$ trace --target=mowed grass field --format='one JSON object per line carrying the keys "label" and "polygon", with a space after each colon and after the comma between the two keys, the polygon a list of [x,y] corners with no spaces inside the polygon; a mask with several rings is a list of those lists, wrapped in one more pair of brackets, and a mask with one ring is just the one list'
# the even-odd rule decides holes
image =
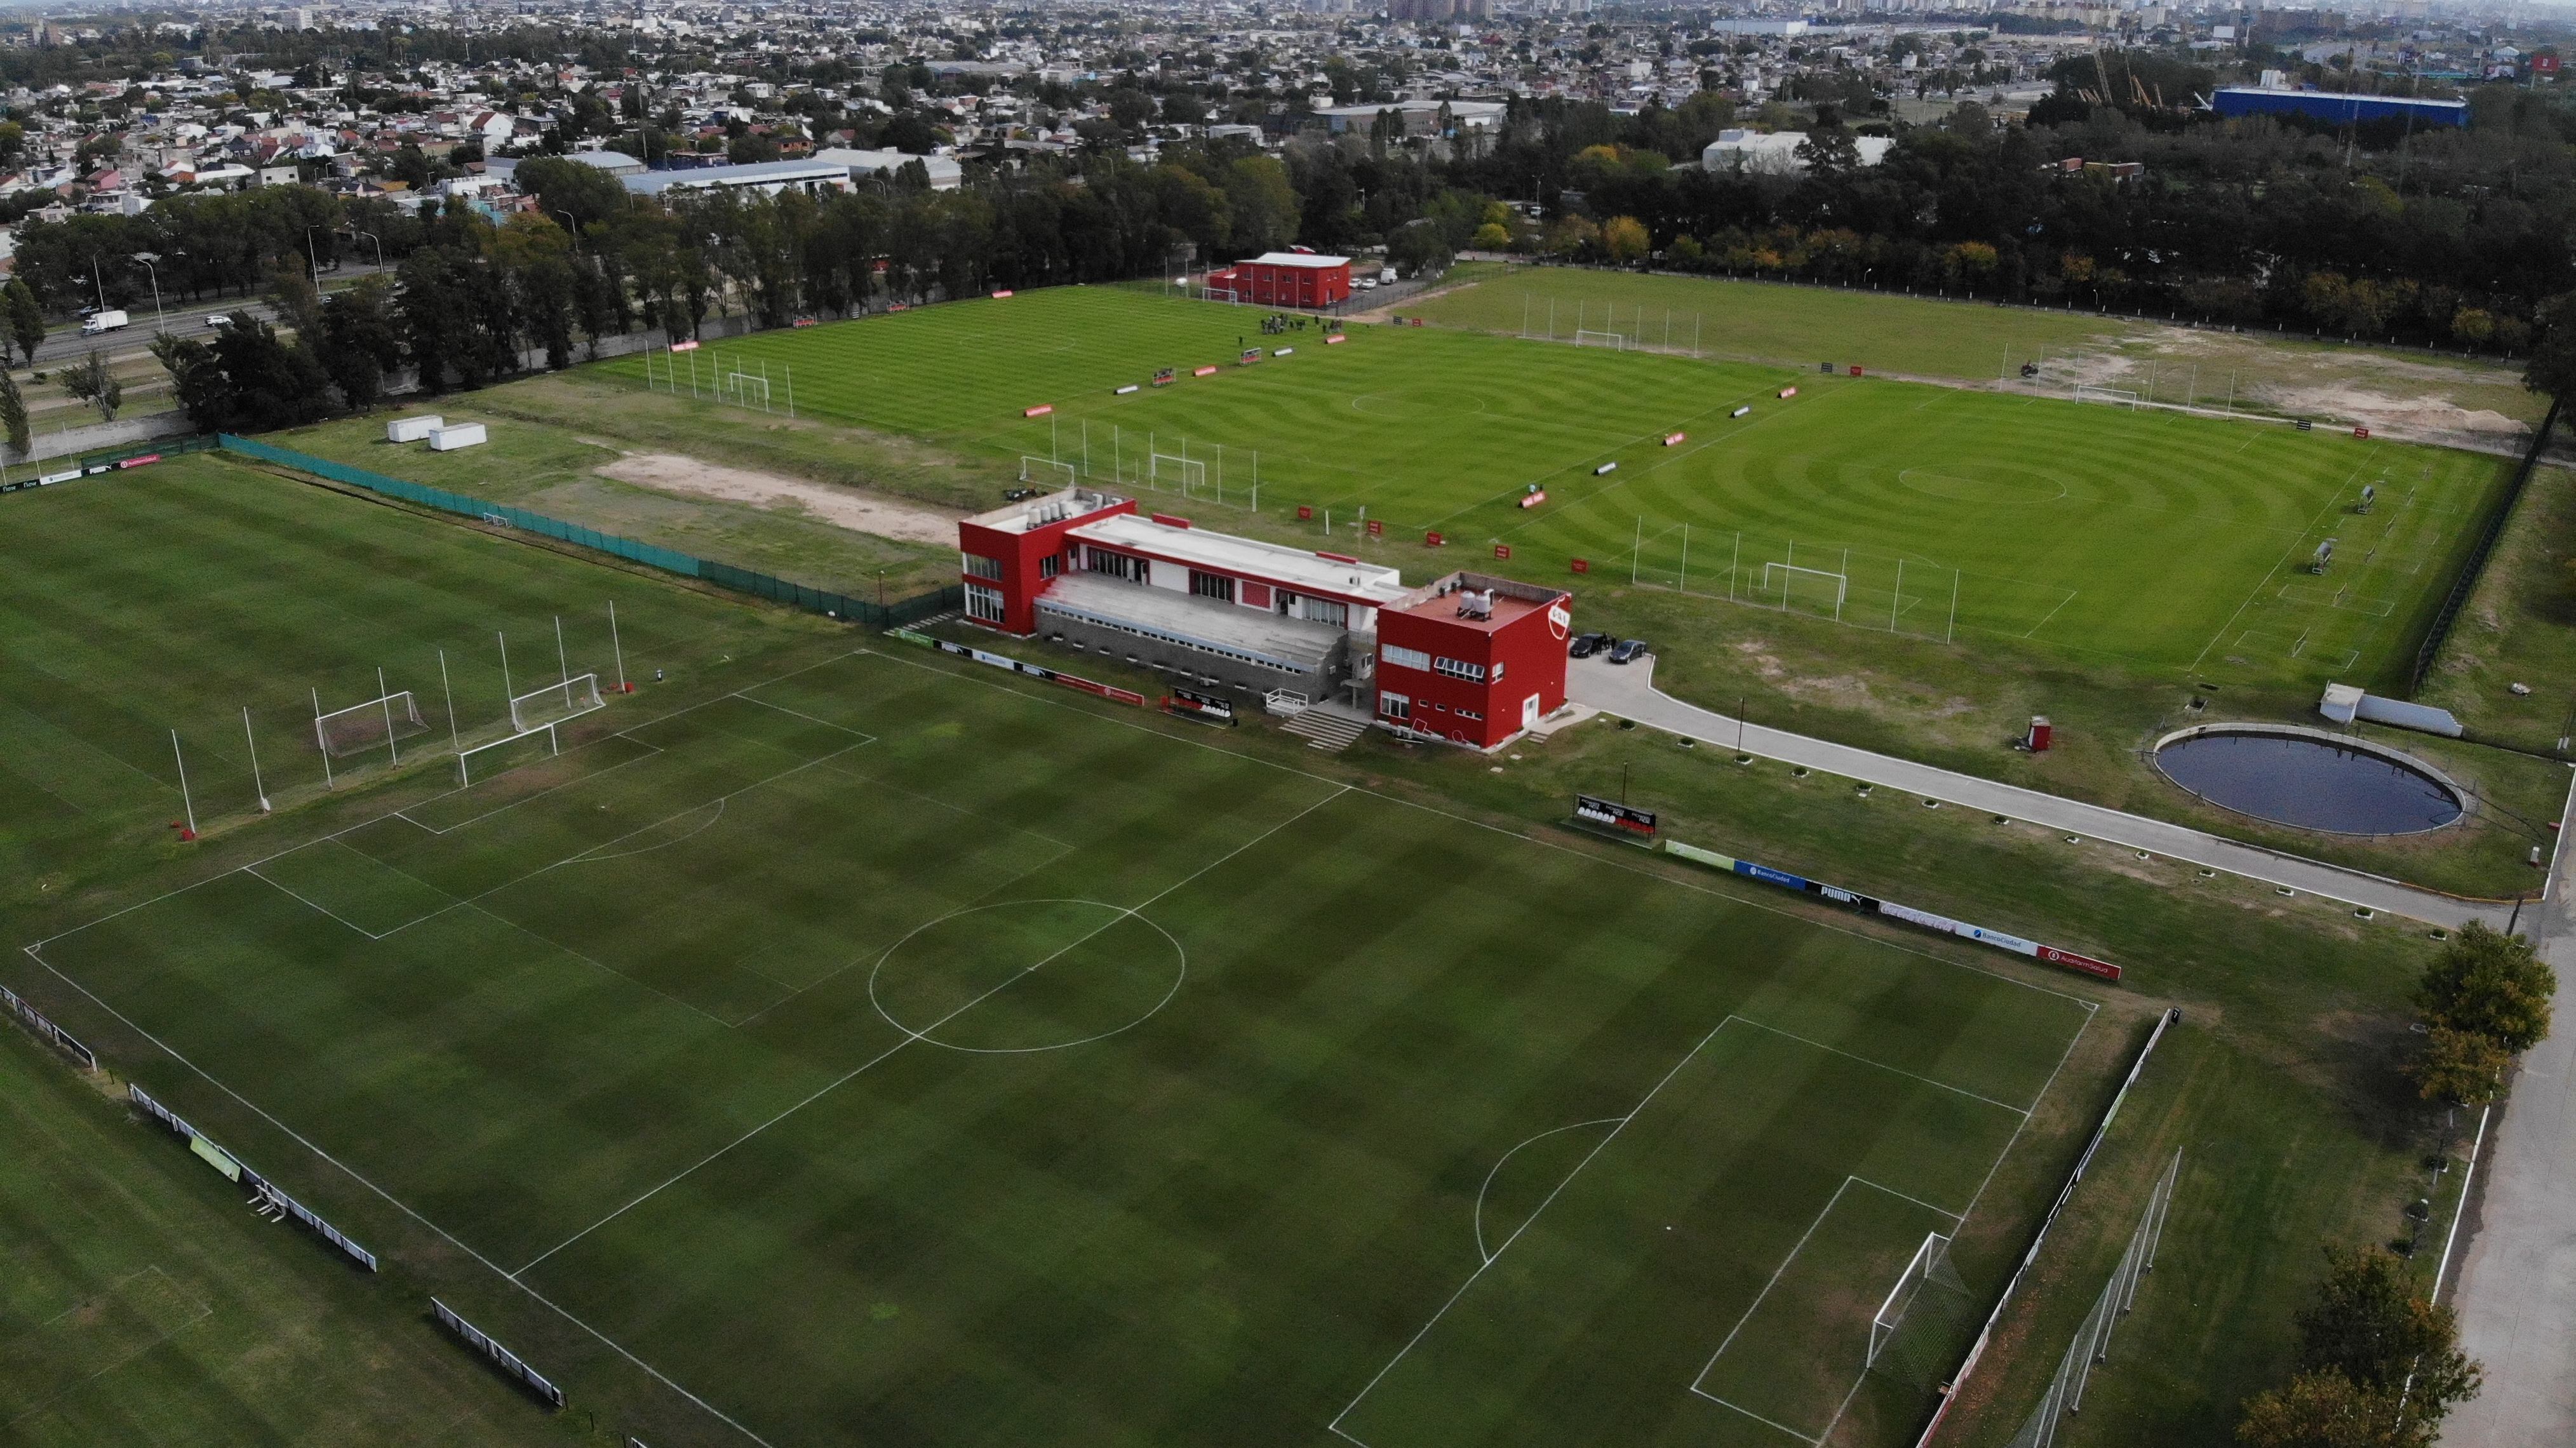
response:
{"label": "mowed grass field", "polygon": [[[720,372],[794,373],[799,410],[940,440],[991,456],[1055,458],[1072,474],[1220,524],[1253,506],[1282,523],[1304,508],[1319,547],[1362,541],[1361,515],[1400,551],[1441,533],[1446,551],[1421,554],[1423,571],[1469,562],[1548,581],[1634,581],[1834,618],[1851,627],[2046,649],[2177,674],[2226,661],[2240,679],[2389,682],[2407,661],[2505,468],[2497,458],[2244,423],[1423,328],[1357,327],[1331,347],[1313,330],[1264,338],[1257,310],[1069,287],[751,338],[696,353],[701,387]],[[1230,364],[1238,342],[1293,347],[1293,354],[1195,379],[1193,365]],[[1166,365],[1181,370],[1173,386],[1116,395]],[[2304,570],[2317,545],[2333,538],[2336,563],[2323,577]],[[647,362],[631,358],[602,368],[643,385]]]}
{"label": "mowed grass field", "polygon": [[[1778,1442],[1778,1423],[1841,1443],[1903,1442],[2085,1123],[2109,1042],[2085,993],[1995,975],[959,673],[930,656],[777,645],[763,612],[662,587],[621,607],[675,638],[769,646],[774,665],[615,699],[577,748],[456,791],[431,766],[377,793],[223,831],[111,909],[18,906],[8,976],[93,1037],[117,1066],[388,1258],[388,1311],[431,1289],[646,1441],[1287,1442]],[[154,678],[118,704],[219,699],[282,657],[358,671],[401,630],[331,623],[395,613],[364,581],[407,559],[444,557],[457,601],[412,610],[415,653],[482,625],[460,600],[544,612],[619,575],[546,552],[215,462],[7,500],[81,511],[93,537],[195,507],[194,587],[241,603],[89,628],[81,678]],[[1927,1234],[1957,1236],[1964,1291],[1868,1372],[1869,1316]],[[32,628],[89,565],[66,535],[30,558],[9,627]],[[251,598],[307,623],[302,655],[245,625]],[[649,1368],[670,1391],[622,1389]]]}

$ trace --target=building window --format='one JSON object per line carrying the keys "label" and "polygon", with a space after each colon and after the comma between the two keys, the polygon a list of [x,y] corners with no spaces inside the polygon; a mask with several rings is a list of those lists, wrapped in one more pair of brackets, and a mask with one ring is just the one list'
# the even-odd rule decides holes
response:
{"label": "building window", "polygon": [[1379,711],[1382,716],[1396,720],[1408,719],[1412,713],[1410,696],[1382,691],[1379,696]]}
{"label": "building window", "polygon": [[1189,573],[1189,591],[1194,595],[1218,600],[1230,603],[1234,601],[1236,580],[1230,576],[1204,572],[1193,569]]}
{"label": "building window", "polygon": [[969,553],[961,555],[963,573],[972,577],[998,581],[1004,577],[1003,563],[997,559]]}
{"label": "building window", "polygon": [[1479,711],[1461,707],[1454,710],[1455,714],[1464,719],[1480,722],[1484,719],[1484,715]]}
{"label": "building window", "polygon": [[1349,605],[1336,601],[1307,597],[1300,599],[1298,616],[1308,620],[1329,624],[1335,627],[1348,628]]}
{"label": "building window", "polygon": [[1426,671],[1431,669],[1431,657],[1427,652],[1400,646],[1382,644],[1380,650],[1381,659],[1387,665]]}
{"label": "building window", "polygon": [[991,623],[1001,623],[1005,617],[1004,597],[1001,591],[973,584],[964,585],[966,615],[973,619]]}
{"label": "building window", "polygon": [[1054,579],[1063,572],[1063,556],[1059,554],[1049,554],[1039,560],[1039,572],[1041,579]]}
{"label": "building window", "polygon": [[1504,662],[1498,661],[1491,666],[1491,679],[1498,684],[1504,677]]}
{"label": "building window", "polygon": [[1093,546],[1086,548],[1087,569],[1092,572],[1106,574],[1123,579],[1141,581],[1145,578],[1148,565],[1146,560]]}
{"label": "building window", "polygon": [[1486,677],[1486,668],[1482,665],[1441,657],[1433,661],[1433,671],[1446,676],[1468,682],[1483,683]]}

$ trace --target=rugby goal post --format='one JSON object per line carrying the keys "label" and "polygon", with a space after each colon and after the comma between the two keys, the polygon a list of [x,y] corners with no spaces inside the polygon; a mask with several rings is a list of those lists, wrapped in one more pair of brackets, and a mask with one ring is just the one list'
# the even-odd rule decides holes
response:
{"label": "rugby goal post", "polygon": [[400,739],[428,730],[414,695],[407,690],[387,694],[355,706],[325,714],[317,711],[315,722],[317,745],[327,757],[340,758],[382,747],[392,750]]}
{"label": "rugby goal post", "polygon": [[2073,392],[2076,400],[2106,403],[2114,405],[2124,405],[2134,409],[2141,403],[2140,394],[2135,391],[2082,384],[2078,384]]}
{"label": "rugby goal post", "polygon": [[1020,459],[1018,481],[1023,483],[1036,482],[1070,488],[1078,483],[1074,464],[1049,458],[1024,455]]}
{"label": "rugby goal post", "polygon": [[1813,568],[1770,560],[1763,565],[1762,588],[1766,597],[1774,588],[1775,571],[1778,577],[1777,589],[1781,608],[1787,608],[1792,600],[1792,591],[1802,579],[1818,579],[1818,587],[1830,583],[1833,616],[1837,622],[1848,594],[1848,576],[1841,572]]}
{"label": "rugby goal post", "polygon": [[1608,346],[1616,350],[1624,350],[1628,340],[1625,335],[1612,331],[1602,331],[1578,329],[1574,337],[1577,346]]}
{"label": "rugby goal post", "polygon": [[457,756],[461,788],[472,785],[471,766],[476,757],[542,736],[548,757],[553,757],[561,753],[554,723],[545,723],[528,730],[480,745],[460,750]]}
{"label": "rugby goal post", "polygon": [[1944,1265],[1951,1238],[1932,1232],[1924,1240],[1873,1318],[1866,1366],[1876,1367],[1883,1350],[1896,1335],[1908,1311],[1923,1288]]}
{"label": "rugby goal post", "polygon": [[1190,496],[1193,485],[1204,487],[1207,477],[1207,464],[1180,456],[1155,453],[1149,455],[1149,482],[1157,491],[1162,490],[1164,480],[1169,477],[1177,480],[1179,490],[1185,497]]}
{"label": "rugby goal post", "polygon": [[584,674],[514,698],[509,702],[513,735],[526,735],[604,707],[595,674]]}

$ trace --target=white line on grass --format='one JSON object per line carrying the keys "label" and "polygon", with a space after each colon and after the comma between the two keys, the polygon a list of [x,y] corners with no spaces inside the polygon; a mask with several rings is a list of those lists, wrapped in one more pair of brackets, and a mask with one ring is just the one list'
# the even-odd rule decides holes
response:
{"label": "white line on grass", "polygon": [[[1122,914],[943,1016],[924,1031],[906,1030],[906,1038],[867,1060],[719,1148],[530,1260],[510,1276],[514,1280],[539,1264],[825,1096],[933,1031],[1002,989],[1127,916]],[[1350,785],[1336,785],[1336,789],[1129,909],[1126,914],[1137,914],[1342,795],[1354,792]]]}
{"label": "white line on grass", "polygon": [[[228,1085],[42,958],[38,946],[30,945],[24,950],[45,969],[155,1047],[322,1160],[496,1275],[510,1277],[488,1258]],[[680,1396],[764,1448],[775,1448],[768,1441],[552,1300],[511,1278],[520,1290]]]}
{"label": "white line on grass", "polygon": [[2025,638],[2032,637],[2060,611],[2078,595],[2076,590],[2069,589],[2065,597],[2022,636]]}
{"label": "white line on grass", "polygon": [[[1952,969],[1981,976],[2078,1005],[2090,1014],[2100,1009],[2100,1003],[1965,960],[1932,953],[1913,940],[1859,930],[1840,920],[1796,913],[1770,900],[1770,887],[1747,887],[1744,894],[1731,893],[1679,875],[1644,869],[1634,863],[1449,811],[1426,803],[1358,786],[1342,786],[1381,802],[1418,811],[1705,896],[1896,951]],[[1073,700],[1012,688],[997,678],[985,678],[910,658],[862,649],[852,651],[960,683],[1010,695],[1025,702],[1075,713],[1093,721],[1322,783],[1343,784],[1327,776],[1226,748],[1207,739],[1170,733],[1119,717],[1082,708]]]}
{"label": "white line on grass", "polygon": [[1514,1145],[1498,1158],[1481,1185],[1475,1202],[1472,1222],[1474,1235],[1481,1261],[1489,1264],[1495,1254],[1486,1249],[1482,1229],[1482,1208],[1491,1186],[1505,1164],[1521,1149],[1547,1137],[1592,1126],[1606,1125],[1623,1122],[1626,1118],[1603,1118],[1556,1127],[1536,1134]]}
{"label": "white line on grass", "polygon": [[1733,1017],[1757,1029],[1891,1073],[1895,1074],[2026,1117],[2030,1108],[2018,1107],[1948,1083],[1863,1056],[1742,1016]]}
{"label": "white line on grass", "polygon": [[628,985],[659,997],[670,1003],[723,1027],[731,1028],[740,1023],[729,1021],[601,962],[576,949],[477,903],[467,902],[463,908],[486,917],[532,938],[549,947],[563,952]]}
{"label": "white line on grass", "polygon": [[2326,502],[2293,539],[2287,550],[2274,562],[2225,623],[2196,656],[2189,667],[2196,671],[2207,655],[2234,626],[2237,619],[2262,593],[2272,577],[2297,550],[2319,523],[2336,509],[2345,488],[2368,466],[2376,445],[2371,452],[2367,453],[2330,495]]}
{"label": "white line on grass", "polygon": [[386,937],[362,927],[261,873],[254,864],[241,867],[240,872],[258,879],[310,909],[373,941],[380,941]]}

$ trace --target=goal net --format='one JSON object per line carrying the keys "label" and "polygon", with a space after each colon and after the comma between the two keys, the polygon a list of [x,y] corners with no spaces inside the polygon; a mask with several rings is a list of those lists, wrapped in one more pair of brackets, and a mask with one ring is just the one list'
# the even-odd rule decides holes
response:
{"label": "goal net", "polygon": [[1885,1348],[1894,1339],[1908,1312],[1927,1284],[1946,1268],[1949,1238],[1935,1233],[1928,1234],[1873,1318],[1867,1362],[1870,1367],[1876,1367]]}
{"label": "goal net", "polygon": [[523,735],[604,707],[595,674],[584,674],[512,699],[510,706],[513,733]]}
{"label": "goal net", "polygon": [[1830,609],[1837,621],[1848,594],[1847,574],[1774,561],[1764,563],[1761,582],[1765,597],[1776,594],[1785,609],[1794,601]]}
{"label": "goal net", "polygon": [[1202,487],[1206,484],[1207,464],[1177,456],[1156,453],[1149,456],[1149,482],[1159,491],[1169,482],[1187,497],[1194,486]]}
{"label": "goal net", "polygon": [[1610,331],[1579,330],[1574,334],[1577,346],[1608,346],[1614,349],[1624,349],[1627,342],[1625,335]]}
{"label": "goal net", "polygon": [[545,724],[528,731],[464,749],[457,756],[461,787],[470,787],[478,770],[486,776],[543,758],[549,758],[560,754],[559,740],[553,725]]}
{"label": "goal net", "polygon": [[2141,402],[2140,394],[2135,391],[2079,384],[2074,393],[2076,400],[2107,403],[2135,408]]}
{"label": "goal net", "polygon": [[1076,469],[1072,463],[1047,458],[1024,455],[1020,458],[1018,481],[1025,483],[1036,482],[1052,486],[1073,487],[1077,481]]}
{"label": "goal net", "polygon": [[729,395],[737,404],[748,407],[755,403],[765,409],[770,405],[770,384],[766,377],[737,369],[718,378],[718,392],[720,397]]}
{"label": "goal net", "polygon": [[400,691],[356,706],[315,717],[317,743],[326,755],[336,758],[369,751],[425,731],[428,726],[411,691]]}

